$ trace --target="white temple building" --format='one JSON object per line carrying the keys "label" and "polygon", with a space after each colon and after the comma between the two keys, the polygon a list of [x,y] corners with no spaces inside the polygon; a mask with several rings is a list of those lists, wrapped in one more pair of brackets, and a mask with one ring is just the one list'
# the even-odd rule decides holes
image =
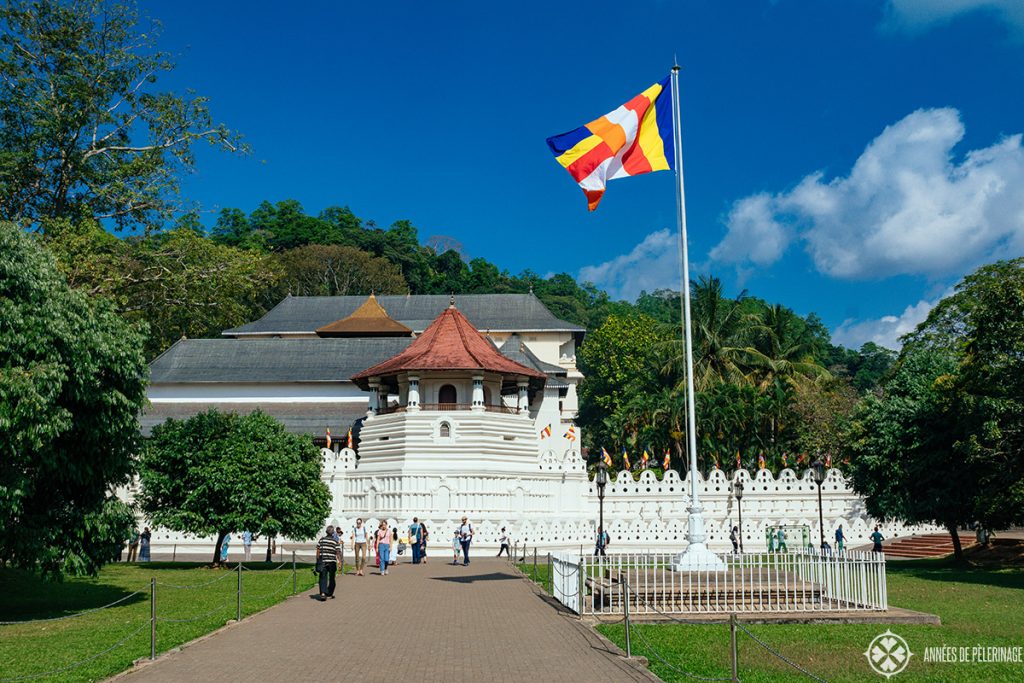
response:
{"label": "white temple building", "polygon": [[[288,297],[259,320],[224,332],[222,339],[181,340],[151,363],[150,406],[142,417],[144,431],[170,417],[181,418],[212,408],[241,413],[259,409],[279,419],[290,431],[309,434],[323,446],[328,428],[333,436],[332,448],[323,448],[323,477],[334,497],[328,522],[348,529],[358,516],[372,523],[383,518],[402,528],[416,515],[432,530],[431,544],[446,546],[459,519],[466,514],[475,523],[477,545],[494,546],[503,525],[517,542],[548,549],[591,547],[595,531],[599,500],[580,451],[581,431],[575,423],[578,384],[583,380],[574,358],[586,330],[555,317],[534,295],[496,294],[458,296]],[[763,550],[765,531],[778,524],[818,529],[817,487],[806,472],[801,478],[788,468],[779,474],[714,471],[699,482],[710,548],[729,549],[728,532],[740,512],[730,484],[737,477],[746,483],[742,514],[746,550]],[[684,546],[689,486],[672,470],[661,479],[648,469],[636,479],[627,471],[612,477],[606,491],[604,516],[614,549],[680,549]],[[822,488],[826,539],[842,524],[850,544],[865,543],[875,523],[837,470],[831,470]],[[157,529],[153,544],[208,545],[214,540],[189,539]],[[889,538],[917,530],[889,524],[882,531]]]}

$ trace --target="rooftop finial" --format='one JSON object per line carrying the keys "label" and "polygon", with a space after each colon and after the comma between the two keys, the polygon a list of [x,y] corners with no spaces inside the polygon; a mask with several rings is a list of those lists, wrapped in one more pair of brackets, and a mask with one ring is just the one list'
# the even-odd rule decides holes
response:
{"label": "rooftop finial", "polygon": [[534,286],[532,282],[531,282],[529,286],[529,294],[533,295],[534,293]]}
{"label": "rooftop finial", "polygon": [[449,308],[455,308],[455,299],[454,294],[453,292],[450,296]]}

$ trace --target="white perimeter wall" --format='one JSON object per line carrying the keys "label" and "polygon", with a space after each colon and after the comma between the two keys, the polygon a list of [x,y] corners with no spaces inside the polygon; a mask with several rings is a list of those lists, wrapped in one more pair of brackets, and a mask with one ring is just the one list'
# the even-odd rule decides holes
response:
{"label": "white perimeter wall", "polygon": [[[446,473],[359,472],[354,452],[345,448],[337,454],[323,448],[324,464],[323,478],[333,494],[332,512],[326,522],[349,530],[359,516],[373,527],[382,516],[403,530],[416,515],[431,529],[431,546],[435,552],[449,552],[452,534],[463,514],[468,515],[476,530],[475,546],[485,553],[495,550],[501,526],[508,527],[514,541],[543,551],[573,548],[591,552],[598,514],[596,487],[588,480],[580,455],[571,449],[560,455],[549,450],[535,462],[536,474],[511,472],[488,474],[477,467],[463,475],[456,466]],[[709,546],[715,550],[731,549],[727,531],[738,522],[738,503],[732,493],[731,481],[740,479],[746,484],[742,504],[745,551],[765,551],[765,530],[776,525],[807,526],[816,545],[819,534],[817,487],[807,472],[801,478],[789,468],[775,476],[766,469],[755,473],[714,471],[708,479],[698,476],[698,495],[704,507]],[[612,539],[610,550],[684,549],[690,484],[671,471],[661,480],[649,469],[636,482],[628,472],[613,475],[605,491],[604,520]],[[877,522],[867,515],[864,504],[838,470],[829,470],[822,491],[825,539],[834,545],[834,531],[841,523],[849,546],[864,545]],[[156,553],[177,544],[179,552],[212,552],[213,538],[191,538],[157,529],[153,541]],[[883,523],[880,529],[886,538],[944,531],[936,526]],[[789,548],[794,549],[800,542],[797,534],[789,533]],[[236,534],[232,555],[241,548]]]}

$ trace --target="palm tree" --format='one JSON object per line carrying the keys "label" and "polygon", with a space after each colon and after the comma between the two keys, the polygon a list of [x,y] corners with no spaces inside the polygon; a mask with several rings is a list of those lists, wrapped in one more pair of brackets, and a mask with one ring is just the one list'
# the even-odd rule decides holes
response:
{"label": "palm tree", "polygon": [[779,379],[790,381],[811,380],[830,377],[828,371],[813,359],[813,340],[802,320],[786,307],[777,304],[765,307],[752,326],[753,348],[748,350],[748,362],[752,369],[748,376],[761,390]]}
{"label": "palm tree", "polygon": [[765,307],[757,318],[752,328],[753,348],[747,350],[748,378],[765,398],[768,411],[770,444],[774,444],[780,429],[780,422],[786,412],[797,384],[830,378],[830,373],[813,359],[813,341],[805,324],[789,309],[778,304]]}
{"label": "palm tree", "polygon": [[[742,382],[745,377],[743,364],[751,349],[746,342],[750,321],[742,306],[746,296],[745,291],[734,299],[725,298],[721,281],[717,278],[709,276],[700,276],[697,281],[691,283],[691,327],[694,363],[694,383],[697,391],[702,391],[718,382]],[[675,340],[668,343],[662,351],[663,356],[662,374],[677,377],[680,385],[684,385],[685,357],[682,341]]]}

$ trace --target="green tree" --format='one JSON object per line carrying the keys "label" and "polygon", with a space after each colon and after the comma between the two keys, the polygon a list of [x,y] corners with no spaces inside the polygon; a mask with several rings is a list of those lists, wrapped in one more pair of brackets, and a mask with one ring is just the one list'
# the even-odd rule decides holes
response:
{"label": "green tree", "polygon": [[374,256],[355,247],[334,245],[306,245],[283,252],[276,258],[284,273],[278,291],[298,296],[334,296],[364,294],[403,294],[409,291],[399,268],[386,259]]}
{"label": "green tree", "polygon": [[882,519],[896,518],[908,523],[936,522],[949,530],[957,559],[963,556],[957,528],[975,520],[978,497],[986,494],[978,488],[982,469],[964,457],[961,446],[964,437],[959,416],[965,408],[964,396],[955,389],[956,356],[948,351],[928,351],[912,347],[902,354],[892,377],[885,385],[883,397],[868,396],[855,413],[846,452],[850,459],[850,474],[854,490],[865,497],[867,510],[872,516]]}
{"label": "green tree", "polygon": [[957,287],[956,293],[940,302],[921,326],[907,338],[907,345],[926,353],[946,350],[959,356],[960,364],[955,390],[966,395],[965,407],[957,413],[965,434],[961,449],[971,466],[980,469],[976,517],[992,529],[1024,523],[1024,257],[985,266],[965,278]]}
{"label": "green tree", "polygon": [[206,98],[156,90],[157,76],[175,68],[168,54],[155,50],[159,25],[139,30],[135,6],[88,0],[69,3],[56,0],[10,0],[0,10],[0,219],[24,221],[38,225],[60,218],[76,221],[86,218],[108,220],[119,227],[138,225],[154,229],[171,215],[176,205],[179,175],[194,168],[194,143],[205,141],[214,147],[234,152],[245,149],[234,132],[212,121]]}
{"label": "green tree", "polygon": [[850,419],[859,402],[859,396],[847,378],[838,377],[815,382],[807,382],[796,385],[791,408],[795,416],[796,446],[802,452],[814,455],[829,453],[836,454],[843,452],[850,424]]}
{"label": "green tree", "polygon": [[643,316],[622,317],[613,315],[608,318],[603,325],[590,334],[578,353],[578,362],[581,371],[588,379],[580,385],[580,408],[577,420],[585,429],[590,446],[599,448],[603,444],[618,444],[623,442],[622,435],[608,431],[605,427],[605,419],[625,406],[634,394],[650,391],[659,385],[650,360],[655,347],[663,339],[658,325],[653,319]]}
{"label": "green tree", "polygon": [[125,505],[112,499],[111,490],[129,482],[139,438],[137,417],[144,404],[147,368],[142,351],[143,335],[116,315],[107,302],[70,289],[54,262],[37,241],[9,223],[0,223],[0,486],[0,557],[13,565],[43,572],[48,575],[95,573],[103,563],[114,558],[129,533],[134,519]]}
{"label": "green tree", "polygon": [[247,530],[266,535],[281,534],[300,541],[315,537],[329,512],[330,492],[321,479],[321,455],[308,436],[289,434],[279,422],[259,411],[245,416],[211,410],[181,421],[169,420],[155,428],[140,461],[141,505],[154,524],[179,532],[217,536],[212,562],[219,563],[222,540],[231,531]]}
{"label": "green tree", "polygon": [[[751,320],[742,305],[747,293],[741,293],[735,300],[725,297],[721,281],[717,278],[703,276],[691,284],[691,322],[692,328],[694,384],[698,391],[705,389],[718,382],[742,382],[745,376],[744,363],[748,360],[750,347],[748,339]],[[663,372],[678,378],[681,383],[685,380],[685,357],[682,340],[678,337],[671,342],[673,350],[668,353]]]}
{"label": "green tree", "polygon": [[151,358],[183,336],[196,338],[217,335],[224,329],[246,322],[263,313],[266,297],[280,276],[280,269],[271,257],[256,252],[219,245],[189,227],[123,239],[110,234],[89,220],[75,225],[60,221],[51,225],[46,243],[57,258],[71,285],[81,289],[91,296],[102,296],[111,300],[120,314],[128,320],[146,323],[149,333],[145,349]]}

